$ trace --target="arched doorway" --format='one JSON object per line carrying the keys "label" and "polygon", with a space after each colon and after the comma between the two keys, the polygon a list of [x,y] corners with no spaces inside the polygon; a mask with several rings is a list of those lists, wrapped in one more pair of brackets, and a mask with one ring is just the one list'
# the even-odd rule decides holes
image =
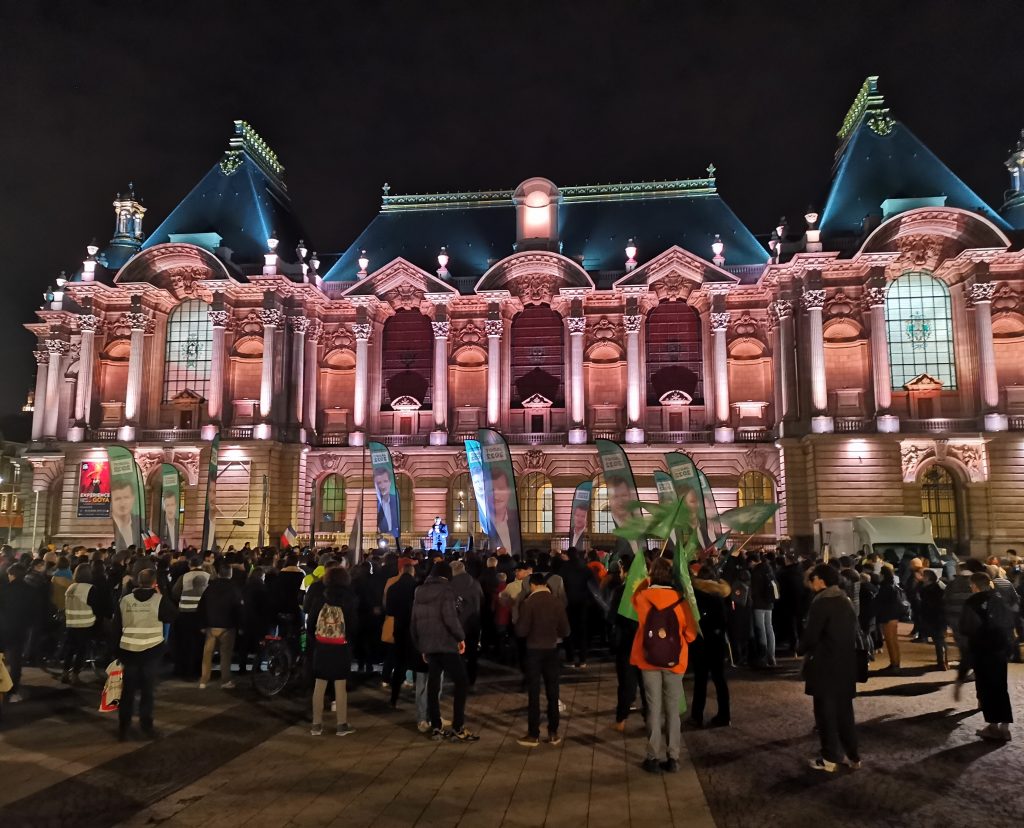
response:
{"label": "arched doorway", "polygon": [[921,489],[921,514],[931,520],[936,546],[961,555],[965,544],[965,515],[963,507],[963,492],[958,477],[945,466],[934,464],[924,470],[919,477]]}

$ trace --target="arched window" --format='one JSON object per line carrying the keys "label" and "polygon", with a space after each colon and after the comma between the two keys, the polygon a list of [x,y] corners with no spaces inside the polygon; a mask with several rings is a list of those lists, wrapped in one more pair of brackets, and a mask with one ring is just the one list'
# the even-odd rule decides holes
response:
{"label": "arched window", "polygon": [[165,357],[165,375],[163,401],[168,403],[186,390],[191,390],[206,399],[211,366],[212,326],[209,319],[208,306],[203,300],[191,299],[178,305],[168,318]]}
{"label": "arched window", "polygon": [[956,374],[954,357],[952,316],[948,288],[942,281],[923,273],[910,273],[899,277],[889,287],[886,296],[885,306],[892,389],[901,389],[918,376],[926,374],[942,383],[944,389],[956,389]]}
{"label": "arched window", "polygon": [[663,395],[674,390],[685,392],[694,400],[702,400],[704,395],[703,382],[702,331],[699,316],[695,310],[683,301],[666,301],[661,303],[648,314],[646,321],[646,334],[647,400],[649,405],[656,405]]}
{"label": "arched window", "polygon": [[930,519],[936,544],[945,548],[952,552],[956,551],[959,537],[956,489],[955,479],[947,469],[939,465],[932,465],[921,475],[921,505],[922,515]]}
{"label": "arched window", "polygon": [[391,401],[406,396],[412,397],[425,407],[429,407],[432,372],[433,334],[430,320],[417,310],[398,310],[384,324],[381,356],[382,408],[390,409]]}
{"label": "arched window", "polygon": [[458,539],[465,540],[465,536],[472,534],[479,538],[482,530],[479,521],[477,504],[469,472],[463,472],[453,477],[449,485],[448,513],[447,522],[452,544]]}
{"label": "arched window", "polygon": [[603,475],[598,475],[593,484],[590,517],[590,530],[593,535],[611,534],[615,526],[614,520],[608,504],[608,494]]}
{"label": "arched window", "polygon": [[554,408],[564,407],[564,388],[563,377],[565,360],[563,342],[565,323],[560,315],[547,306],[528,306],[513,319],[511,327],[511,354],[510,358],[512,403],[516,408],[525,401],[538,395],[550,401]]}
{"label": "arched window", "polygon": [[[747,471],[740,476],[737,494],[737,501],[739,506],[761,503],[775,503],[775,489],[773,481],[764,473],[757,471]],[[775,534],[775,522],[773,516],[764,525],[757,534]]]}
{"label": "arched window", "polygon": [[[395,477],[397,490],[399,498],[401,539],[402,545],[412,545],[412,533],[414,529],[413,510],[414,506],[413,483],[412,478],[405,474],[396,474]],[[424,527],[420,535],[425,535],[427,527]]]}
{"label": "arched window", "polygon": [[538,534],[551,533],[553,529],[553,487],[549,480],[541,472],[530,472],[520,479],[517,491],[522,532],[528,534]]}
{"label": "arched window", "polygon": [[320,490],[320,512],[316,530],[327,532],[343,532],[345,528],[345,486],[344,479],[340,474],[334,473],[329,475],[323,480]]}

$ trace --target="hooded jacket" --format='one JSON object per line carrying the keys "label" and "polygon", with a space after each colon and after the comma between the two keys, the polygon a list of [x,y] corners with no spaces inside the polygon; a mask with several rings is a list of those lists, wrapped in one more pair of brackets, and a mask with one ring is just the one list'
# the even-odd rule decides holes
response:
{"label": "hooded jacket", "polygon": [[696,625],[690,609],[684,597],[672,587],[651,586],[645,581],[640,583],[633,595],[632,602],[638,616],[638,627],[633,643],[630,659],[630,663],[642,670],[666,670],[647,662],[644,656],[643,637],[648,615],[652,607],[666,609],[676,602],[675,610],[682,638],[680,655],[676,666],[665,671],[680,674],[685,673],[688,659],[688,644],[696,638]]}
{"label": "hooded jacket", "polygon": [[803,672],[806,695],[827,696],[835,698],[853,698],[856,694],[857,666],[856,647],[858,621],[852,603],[842,588],[838,585],[828,587],[816,594],[812,601],[805,628],[797,648],[797,654],[805,657]]}
{"label": "hooded jacket", "polygon": [[416,591],[412,611],[410,631],[413,643],[419,652],[424,654],[439,653],[458,653],[458,644],[466,638],[456,610],[456,594],[447,579],[440,577],[429,577]]}

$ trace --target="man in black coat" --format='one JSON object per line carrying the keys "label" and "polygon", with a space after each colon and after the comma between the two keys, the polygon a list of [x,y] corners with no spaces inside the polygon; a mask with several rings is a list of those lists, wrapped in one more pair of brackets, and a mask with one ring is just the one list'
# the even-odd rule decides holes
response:
{"label": "man in black coat", "polygon": [[199,687],[204,690],[210,680],[214,651],[219,649],[221,668],[220,680],[222,689],[233,689],[235,685],[231,678],[231,666],[236,636],[242,622],[243,605],[241,592],[233,580],[231,567],[223,562],[218,569],[218,577],[210,582],[201,597],[197,611],[202,627],[205,631],[205,641]]}
{"label": "man in black coat", "polygon": [[399,578],[388,588],[385,598],[385,613],[393,618],[393,635],[394,671],[392,675],[384,678],[391,682],[390,705],[396,708],[407,669],[422,670],[423,664],[419,654],[412,645],[410,630],[412,611],[417,583],[415,576],[415,566],[410,560],[402,564]]}
{"label": "man in black coat", "polygon": [[839,573],[834,567],[823,564],[815,567],[810,576],[810,585],[815,594],[798,648],[798,655],[804,656],[805,693],[813,698],[814,713],[821,744],[821,756],[810,761],[810,768],[832,773],[841,761],[853,769],[861,767],[852,701],[856,693],[857,665],[856,659],[857,617],[851,602],[839,584]]}

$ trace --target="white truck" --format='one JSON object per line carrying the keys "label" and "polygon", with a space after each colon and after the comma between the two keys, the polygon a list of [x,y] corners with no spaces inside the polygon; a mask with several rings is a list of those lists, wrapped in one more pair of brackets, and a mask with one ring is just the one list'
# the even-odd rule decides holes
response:
{"label": "white truck", "polygon": [[815,521],[815,546],[818,553],[823,554],[827,547],[830,559],[842,556],[860,557],[874,551],[895,566],[906,557],[918,557],[927,559],[930,567],[947,573],[955,563],[955,557],[937,547],[934,540],[930,518],[915,516],[865,515],[848,518],[820,518]]}

